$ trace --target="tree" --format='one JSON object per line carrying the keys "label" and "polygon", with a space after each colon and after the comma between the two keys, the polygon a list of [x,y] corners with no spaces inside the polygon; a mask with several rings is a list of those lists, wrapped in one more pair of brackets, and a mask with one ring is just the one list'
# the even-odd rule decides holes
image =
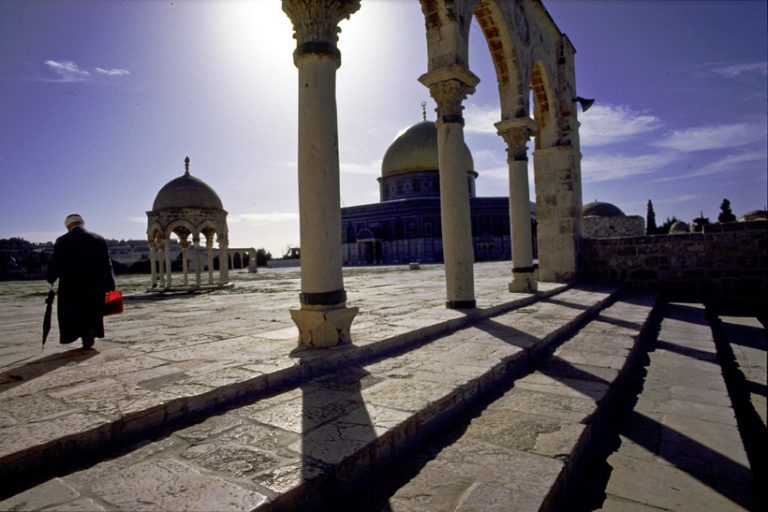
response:
{"label": "tree", "polygon": [[646,233],[649,235],[657,234],[658,230],[656,223],[655,213],[652,202],[649,198],[647,205],[646,229]]}
{"label": "tree", "polygon": [[729,222],[734,222],[737,220],[731,209],[730,205],[730,201],[726,198],[724,198],[720,206],[721,211],[718,217],[718,222],[724,223]]}
{"label": "tree", "polygon": [[657,228],[657,234],[668,234],[672,225],[679,220],[674,216],[670,218],[668,216],[667,218],[663,224]]}
{"label": "tree", "polygon": [[693,232],[703,232],[705,226],[710,225],[709,218],[703,217],[703,210],[698,217],[693,219]]}
{"label": "tree", "polygon": [[263,248],[259,248],[256,252],[256,266],[266,266],[268,261],[272,259],[272,256],[270,252]]}

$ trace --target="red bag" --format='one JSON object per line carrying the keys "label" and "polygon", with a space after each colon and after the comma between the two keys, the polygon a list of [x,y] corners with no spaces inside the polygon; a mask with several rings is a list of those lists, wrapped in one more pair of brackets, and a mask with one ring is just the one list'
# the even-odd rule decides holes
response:
{"label": "red bag", "polygon": [[107,292],[105,302],[104,315],[107,316],[108,315],[119,314],[123,312],[123,297],[122,292],[118,290]]}

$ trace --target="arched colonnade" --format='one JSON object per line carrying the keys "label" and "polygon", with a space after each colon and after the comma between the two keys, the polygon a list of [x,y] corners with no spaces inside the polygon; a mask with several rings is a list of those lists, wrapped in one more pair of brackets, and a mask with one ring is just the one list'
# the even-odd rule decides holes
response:
{"label": "arched colonnade", "polygon": [[[535,138],[533,157],[538,229],[539,280],[568,282],[576,277],[578,247],[581,234],[581,177],[574,62],[575,50],[567,36],[561,32],[539,0],[419,0],[425,20],[429,69],[419,79],[436,102],[442,227],[448,308],[475,308],[471,217],[462,151],[464,140],[463,101],[474,92],[479,79],[470,69],[468,55],[469,31],[473,17],[479,21],[494,63],[498,85],[501,117],[494,127],[507,144],[513,262],[510,291],[532,292],[538,289],[531,243],[528,176],[528,141]],[[300,309],[290,310],[300,332],[300,343],[316,347],[330,346],[349,340],[350,327],[358,308],[347,306],[342,274],[339,175],[335,74],[342,60],[338,48],[338,23],[359,9],[361,0],[283,0],[283,10],[292,21],[297,45],[294,56],[299,82],[299,182],[300,228],[302,249]]]}

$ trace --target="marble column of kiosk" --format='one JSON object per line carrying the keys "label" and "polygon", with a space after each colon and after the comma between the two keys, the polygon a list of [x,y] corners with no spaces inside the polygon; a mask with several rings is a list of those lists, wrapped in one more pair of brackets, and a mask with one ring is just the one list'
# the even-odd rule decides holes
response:
{"label": "marble column of kiosk", "polygon": [[213,234],[206,237],[207,266],[208,264],[208,284],[213,286],[214,282],[214,265],[213,244],[214,246]]}
{"label": "marble column of kiosk", "polygon": [[472,240],[470,202],[467,175],[463,153],[464,146],[462,104],[467,95],[473,93],[479,80],[474,74],[459,66],[431,71],[420,77],[419,81],[427,87],[437,104],[438,161],[440,180],[440,193],[443,247],[447,294],[446,307],[456,309],[476,307],[474,287],[474,256]]}
{"label": "marble column of kiosk", "polygon": [[150,275],[151,273],[151,288],[156,288],[158,280],[156,264],[156,250],[154,242],[150,240],[149,244]]}
{"label": "marble column of kiosk", "polygon": [[293,60],[298,70],[299,107],[298,126],[298,169],[301,253],[301,278],[300,309],[291,309],[290,314],[299,331],[299,344],[315,348],[331,347],[351,340],[350,328],[359,308],[347,306],[342,271],[341,219],[337,113],[335,90],[336,71],[342,61],[337,45],[338,23],[359,9],[360,0],[283,0],[282,8],[291,20],[297,45]]}
{"label": "marble column of kiosk", "polygon": [[220,268],[219,277],[220,284],[226,284],[229,280],[229,265],[228,242],[228,236],[224,234],[218,237],[219,251],[219,264]]}
{"label": "marble column of kiosk", "polygon": [[534,274],[528,172],[527,144],[531,136],[535,131],[535,121],[528,117],[506,120],[495,124],[499,135],[504,139],[507,144],[509,181],[509,205],[512,247],[512,280],[509,284],[509,291],[530,293],[537,291],[537,282]]}
{"label": "marble column of kiosk", "polygon": [[201,256],[200,239],[199,234],[195,233],[193,236],[193,246],[195,261],[195,283],[196,287],[201,287],[201,275],[202,269]]}
{"label": "marble column of kiosk", "polygon": [[172,288],[172,277],[171,254],[171,241],[169,237],[164,239],[163,243],[164,245],[164,253],[165,269],[166,277],[165,288]]}
{"label": "marble column of kiosk", "polygon": [[180,242],[181,249],[182,255],[182,267],[183,279],[182,284],[187,287],[188,284],[188,272],[189,268],[188,261],[188,240],[184,237]]}

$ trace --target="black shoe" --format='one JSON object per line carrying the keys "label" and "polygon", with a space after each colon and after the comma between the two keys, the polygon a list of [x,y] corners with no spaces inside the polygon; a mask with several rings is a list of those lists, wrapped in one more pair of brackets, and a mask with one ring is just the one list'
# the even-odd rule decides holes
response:
{"label": "black shoe", "polygon": [[92,348],[95,342],[95,338],[93,337],[83,337],[82,340],[83,349],[87,350]]}

